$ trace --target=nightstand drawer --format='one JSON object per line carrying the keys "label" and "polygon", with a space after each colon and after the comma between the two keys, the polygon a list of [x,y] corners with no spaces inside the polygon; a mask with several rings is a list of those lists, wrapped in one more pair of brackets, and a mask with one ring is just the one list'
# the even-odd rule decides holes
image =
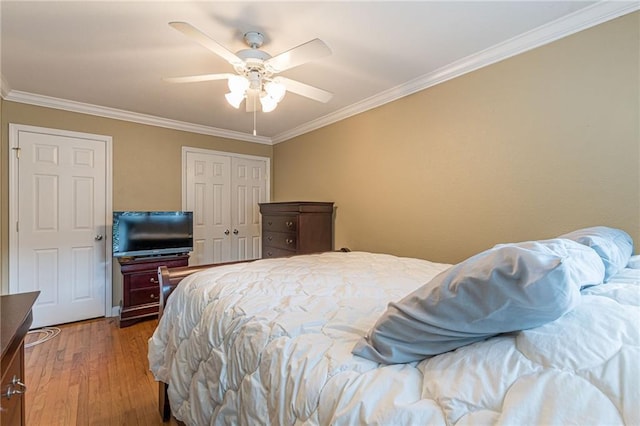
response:
{"label": "nightstand drawer", "polygon": [[159,285],[157,270],[152,272],[147,272],[143,273],[131,274],[129,278],[129,289],[131,290],[140,289],[157,286]]}
{"label": "nightstand drawer", "polygon": [[295,232],[297,228],[298,222],[298,216],[286,216],[263,216],[262,220],[263,222],[263,231],[280,232]]}
{"label": "nightstand drawer", "polygon": [[263,259],[270,258],[275,258],[292,256],[296,254],[296,251],[292,250],[287,250],[268,246],[263,247],[262,257]]}
{"label": "nightstand drawer", "polygon": [[289,250],[297,250],[297,244],[296,235],[291,233],[268,232],[264,232],[263,237],[264,245],[271,247],[284,249]]}
{"label": "nightstand drawer", "polygon": [[149,288],[143,288],[130,291],[130,300],[131,305],[139,305],[151,303],[159,303],[159,287],[151,287]]}

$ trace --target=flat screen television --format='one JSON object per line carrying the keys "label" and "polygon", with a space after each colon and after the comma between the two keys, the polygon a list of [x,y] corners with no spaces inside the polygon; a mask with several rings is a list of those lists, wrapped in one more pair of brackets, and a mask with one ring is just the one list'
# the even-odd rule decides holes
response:
{"label": "flat screen television", "polygon": [[193,250],[193,213],[185,211],[150,211],[146,212],[132,211],[115,211],[113,215],[113,257],[143,257],[186,253]]}

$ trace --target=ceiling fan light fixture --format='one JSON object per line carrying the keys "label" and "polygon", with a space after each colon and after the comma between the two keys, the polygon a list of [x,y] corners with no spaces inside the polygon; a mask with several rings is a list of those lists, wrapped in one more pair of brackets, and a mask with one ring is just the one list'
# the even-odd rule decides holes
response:
{"label": "ceiling fan light fixture", "polygon": [[226,94],[225,97],[228,103],[235,108],[238,109],[244,98],[245,97],[244,92],[235,92],[231,92]]}
{"label": "ceiling fan light fixture", "polygon": [[243,76],[239,75],[235,75],[228,78],[228,87],[232,93],[243,94],[249,87],[250,83],[248,79]]}
{"label": "ceiling fan light fixture", "polygon": [[266,83],[264,88],[267,94],[276,101],[276,103],[280,102],[284,97],[286,93],[286,88],[283,84],[274,80]]}
{"label": "ceiling fan light fixture", "polygon": [[262,111],[266,113],[273,111],[277,107],[278,103],[279,102],[268,94],[263,94],[260,98],[260,102],[262,107]]}

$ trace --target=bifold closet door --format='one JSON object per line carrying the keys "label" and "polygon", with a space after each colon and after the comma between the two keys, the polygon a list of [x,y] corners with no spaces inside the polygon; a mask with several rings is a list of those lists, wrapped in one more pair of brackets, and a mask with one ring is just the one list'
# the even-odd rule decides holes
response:
{"label": "bifold closet door", "polygon": [[241,156],[227,155],[212,151],[192,149],[184,152],[184,196],[183,209],[194,211],[194,250],[191,254],[190,264],[194,265],[260,258],[260,217],[258,204],[267,198],[267,161]]}
{"label": "bifold closet door", "polygon": [[230,171],[231,161],[230,157],[197,152],[186,152],[186,210],[193,211],[194,250],[190,257],[190,264],[195,265],[209,263],[217,263],[231,260],[230,215],[230,192],[231,186]]}
{"label": "bifold closet door", "polygon": [[232,196],[231,194],[233,236],[231,249],[234,260],[256,259],[261,257],[261,233],[259,203],[264,202],[266,195],[266,167],[264,161],[237,157],[233,157],[232,162]]}

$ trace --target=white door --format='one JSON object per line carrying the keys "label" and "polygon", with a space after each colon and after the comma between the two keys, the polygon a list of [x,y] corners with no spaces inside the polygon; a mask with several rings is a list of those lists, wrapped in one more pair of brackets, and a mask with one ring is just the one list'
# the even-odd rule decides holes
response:
{"label": "white door", "polygon": [[184,168],[186,172],[186,206],[182,209],[193,212],[194,251],[190,254],[190,265],[196,265],[208,263],[218,263],[227,261],[231,258],[230,215],[230,157],[199,152],[186,152]]}
{"label": "white door", "polygon": [[40,294],[33,308],[33,328],[105,316],[111,301],[111,257],[108,215],[111,208],[107,177],[111,145],[110,137],[25,126],[11,125],[11,194],[10,293],[18,293],[39,290]]}
{"label": "white door", "polygon": [[190,264],[194,265],[260,258],[260,217],[258,203],[268,201],[269,176],[269,158],[245,156],[186,147],[183,150],[183,210],[194,211],[194,250],[191,254]]}
{"label": "white door", "polygon": [[233,254],[233,260],[240,260],[255,259],[261,257],[261,236],[259,204],[266,201],[266,166],[264,160],[257,160],[240,157],[233,157],[232,162],[231,196],[232,212],[232,228],[233,237],[231,241],[231,250]]}

